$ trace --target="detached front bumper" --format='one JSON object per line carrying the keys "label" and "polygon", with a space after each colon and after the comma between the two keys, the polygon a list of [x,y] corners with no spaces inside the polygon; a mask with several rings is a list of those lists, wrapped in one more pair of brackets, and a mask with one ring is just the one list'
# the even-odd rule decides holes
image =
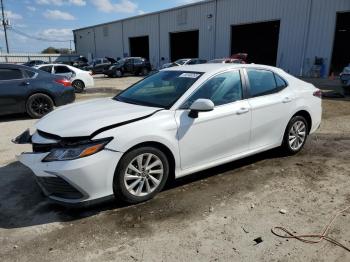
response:
{"label": "detached front bumper", "polygon": [[67,161],[42,162],[42,159],[48,155],[48,153],[23,153],[17,157],[19,161],[31,169],[36,176],[38,184],[49,198],[64,205],[83,205],[103,199],[113,197],[113,179],[116,166],[122,155],[122,153],[112,151],[105,149],[100,152],[85,158]]}

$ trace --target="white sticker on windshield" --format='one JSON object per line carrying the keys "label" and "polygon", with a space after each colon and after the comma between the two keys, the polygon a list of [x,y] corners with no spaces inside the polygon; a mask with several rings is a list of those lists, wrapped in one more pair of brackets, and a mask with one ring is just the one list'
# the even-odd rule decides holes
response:
{"label": "white sticker on windshield", "polygon": [[183,73],[178,77],[189,78],[198,78],[200,75],[201,74],[193,73]]}

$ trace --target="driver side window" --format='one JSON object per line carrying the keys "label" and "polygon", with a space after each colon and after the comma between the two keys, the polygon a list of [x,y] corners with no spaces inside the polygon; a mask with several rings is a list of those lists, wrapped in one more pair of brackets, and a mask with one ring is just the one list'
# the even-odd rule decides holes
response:
{"label": "driver side window", "polygon": [[237,101],[242,99],[242,87],[240,73],[237,69],[236,71],[232,71],[223,73],[213,77],[206,82],[189,97],[187,101],[183,104],[182,109],[187,109],[191,106],[193,102],[200,98],[207,99],[211,100],[214,104],[216,106],[227,104],[232,102]]}

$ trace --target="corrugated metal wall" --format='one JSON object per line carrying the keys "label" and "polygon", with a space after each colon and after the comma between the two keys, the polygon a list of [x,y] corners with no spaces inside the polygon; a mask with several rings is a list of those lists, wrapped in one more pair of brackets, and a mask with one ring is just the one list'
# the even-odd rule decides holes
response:
{"label": "corrugated metal wall", "polygon": [[[215,31],[214,27],[215,19],[214,15],[215,13],[215,2],[208,2],[198,5],[160,13],[160,49],[161,57],[165,58],[165,62],[169,62],[170,56],[170,33],[194,30],[199,30],[199,57],[206,59],[210,59],[214,57],[214,47],[213,49]],[[213,15],[213,18],[208,18],[209,13]],[[183,47],[186,48],[186,43],[183,43]]]}
{"label": "corrugated metal wall", "polygon": [[130,54],[129,39],[130,37],[149,36],[149,45],[150,49],[149,51],[150,57],[150,61],[153,66],[158,67],[159,60],[159,31],[158,14],[154,15],[144,16],[138,18],[127,20],[123,22],[124,44],[124,49],[125,49],[124,53]]}
{"label": "corrugated metal wall", "polygon": [[[231,35],[231,26],[236,25],[276,20],[280,20],[280,26],[279,45],[277,59],[278,66],[293,74],[298,75],[302,72],[307,74],[316,55],[325,58],[328,72],[331,59],[336,17],[336,13],[340,11],[350,11],[350,0],[221,0],[205,2],[152,14],[88,28],[75,31],[76,49],[82,56],[91,53],[95,56],[106,56],[121,57],[125,54],[129,54],[129,37],[144,36],[148,35],[150,43],[150,61],[156,67],[170,60],[170,52],[169,33],[193,30],[199,30],[199,57],[209,59],[220,57],[230,56],[231,38],[233,42],[235,37]],[[107,26],[108,36],[105,34]]]}

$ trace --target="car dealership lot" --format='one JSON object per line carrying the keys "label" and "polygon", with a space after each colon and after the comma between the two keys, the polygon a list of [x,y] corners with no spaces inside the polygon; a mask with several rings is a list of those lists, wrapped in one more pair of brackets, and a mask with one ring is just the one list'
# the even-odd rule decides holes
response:
{"label": "car dealership lot", "polygon": [[[92,208],[81,210],[70,210],[51,204],[42,196],[30,170],[15,161],[14,155],[24,151],[26,146],[15,146],[10,143],[11,139],[36,121],[23,116],[1,117],[0,122],[0,257],[5,261],[24,261],[53,260],[78,261],[95,259],[117,261],[187,261],[190,256],[193,261],[333,261],[345,261],[349,259],[349,253],[328,243],[309,245],[292,240],[287,241],[276,237],[270,231],[273,226],[284,226],[300,233],[319,233],[334,213],[350,204],[349,154],[350,146],[350,101],[334,100],[323,100],[324,114],[321,128],[309,139],[305,148],[300,154],[290,157],[281,157],[272,151],[193,175],[177,181],[151,201],[135,206],[122,206],[117,203],[108,203]],[[330,235],[350,247],[349,213],[344,216],[340,217],[330,232]],[[117,79],[107,79],[97,76],[95,80],[98,86],[113,89],[121,89],[139,79],[132,77]],[[106,94],[79,94],[77,99],[81,100],[112,95],[112,91]],[[255,246],[253,240],[262,237],[263,242]],[[287,209],[287,214],[279,214],[280,209]]]}

